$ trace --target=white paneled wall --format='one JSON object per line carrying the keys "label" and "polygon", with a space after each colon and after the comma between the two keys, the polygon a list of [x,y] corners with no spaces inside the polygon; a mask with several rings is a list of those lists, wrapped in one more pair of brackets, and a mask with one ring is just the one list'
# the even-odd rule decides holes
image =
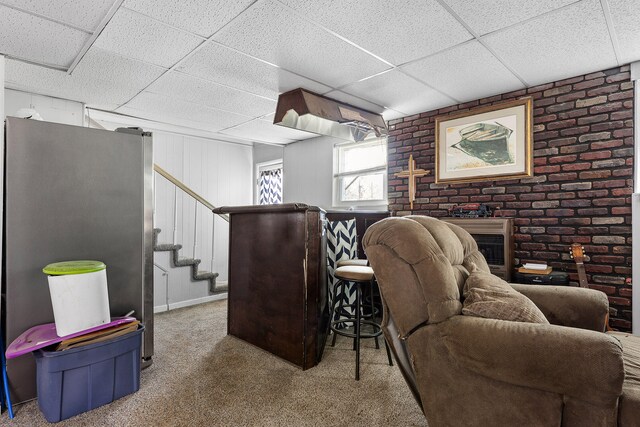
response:
{"label": "white paneled wall", "polygon": [[84,108],[82,103],[19,91],[6,89],[5,94],[4,106],[6,115],[10,116],[15,114],[21,108],[34,108],[45,121],[60,123],[79,126],[83,126],[83,120]]}
{"label": "white paneled wall", "polygon": [[[252,204],[252,147],[152,130],[154,144],[154,162],[166,170],[215,206]],[[200,270],[219,272],[218,282],[226,282],[228,278],[228,223],[198,204],[196,217],[196,204],[192,198],[178,190],[161,176],[156,173],[155,180],[155,227],[162,229],[159,242],[183,244],[180,256],[201,258]],[[167,299],[170,307],[176,307],[208,297],[208,281],[192,282],[189,278],[189,268],[172,268],[168,253],[155,253],[155,263],[169,271]],[[155,286],[157,294],[163,294],[166,282],[160,271],[155,272]],[[212,239],[213,220],[215,223],[215,240]],[[194,233],[196,222],[198,233]]]}

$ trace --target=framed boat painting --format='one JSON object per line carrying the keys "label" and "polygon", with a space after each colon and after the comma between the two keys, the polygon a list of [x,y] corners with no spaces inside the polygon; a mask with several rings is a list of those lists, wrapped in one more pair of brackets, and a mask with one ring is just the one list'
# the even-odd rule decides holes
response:
{"label": "framed boat painting", "polygon": [[435,153],[436,183],[456,183],[530,177],[533,173],[532,134],[532,98],[524,98],[436,118],[436,146]]}

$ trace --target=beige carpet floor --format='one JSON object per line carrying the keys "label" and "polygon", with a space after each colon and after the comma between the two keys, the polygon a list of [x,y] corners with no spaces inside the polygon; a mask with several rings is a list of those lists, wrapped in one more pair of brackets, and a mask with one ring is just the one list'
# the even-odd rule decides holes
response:
{"label": "beige carpet floor", "polygon": [[[405,383],[397,366],[388,366],[384,347],[376,351],[372,340],[364,340],[361,355],[361,381],[354,381],[355,354],[351,349],[351,340],[339,336],[335,349],[327,345],[322,362],[314,368],[303,371],[264,351],[226,334],[226,301],[219,301],[156,315],[155,353],[153,365],[142,372],[140,391],[109,404],[59,423],[58,426],[142,426],[149,427],[172,426],[426,426],[426,421]],[[40,412],[36,401],[16,406],[16,418],[9,420],[6,411],[0,416],[0,425],[29,427],[49,425]]]}

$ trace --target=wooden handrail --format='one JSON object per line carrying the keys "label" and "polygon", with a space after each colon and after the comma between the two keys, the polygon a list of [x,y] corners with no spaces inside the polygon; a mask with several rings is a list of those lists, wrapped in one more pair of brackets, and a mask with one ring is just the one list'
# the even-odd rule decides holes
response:
{"label": "wooden handrail", "polygon": [[188,194],[215,214],[219,216],[226,221],[229,222],[229,216],[225,214],[220,214],[213,212],[216,207],[201,196],[192,190],[168,172],[158,165],[154,163],[154,170],[183,191]]}

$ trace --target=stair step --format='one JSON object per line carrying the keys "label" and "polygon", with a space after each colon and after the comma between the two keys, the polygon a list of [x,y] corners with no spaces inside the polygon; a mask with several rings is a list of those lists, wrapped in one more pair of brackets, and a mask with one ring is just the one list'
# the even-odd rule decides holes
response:
{"label": "stair step", "polygon": [[217,284],[216,283],[215,288],[212,292],[210,289],[210,293],[215,294],[228,292],[228,284]]}
{"label": "stair step", "polygon": [[182,245],[178,244],[164,243],[157,243],[154,247],[154,251],[167,251],[178,250],[182,248]]}
{"label": "stair step", "polygon": [[218,273],[215,273],[207,271],[198,271],[196,275],[193,278],[196,280],[203,280],[214,279],[218,277]]}
{"label": "stair step", "polygon": [[228,292],[228,287],[226,284],[222,285],[216,283],[216,278],[220,274],[204,270],[198,270],[198,267],[201,262],[200,259],[185,257],[180,257],[178,251],[183,248],[181,244],[163,243],[158,243],[158,236],[161,231],[159,228],[153,228],[153,247],[154,251],[172,251],[173,253],[172,257],[174,266],[179,267],[190,266],[192,270],[192,279],[198,281],[205,280],[209,281],[209,290],[210,294],[216,294]]}
{"label": "stair step", "polygon": [[178,267],[183,266],[197,265],[200,264],[201,260],[192,258],[181,257],[176,260],[174,260],[174,264]]}

